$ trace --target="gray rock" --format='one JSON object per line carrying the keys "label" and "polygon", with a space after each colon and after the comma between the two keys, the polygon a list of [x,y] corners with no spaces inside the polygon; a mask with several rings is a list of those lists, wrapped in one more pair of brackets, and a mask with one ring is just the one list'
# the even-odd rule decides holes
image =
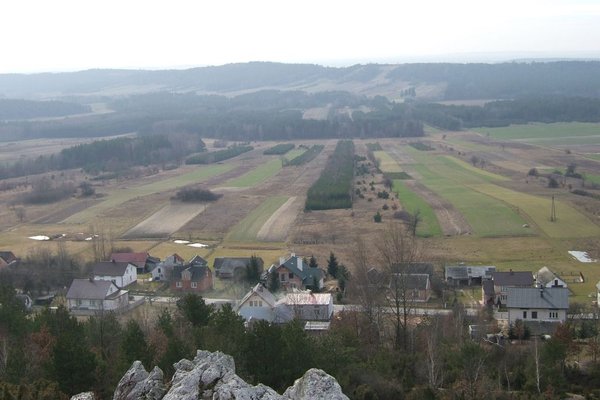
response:
{"label": "gray rock", "polygon": [[113,400],[161,400],[167,390],[163,382],[164,376],[162,370],[156,366],[149,374],[140,361],[135,361],[120,381],[114,393]]}
{"label": "gray rock", "polygon": [[82,393],[72,396],[70,400],[95,400],[95,396],[93,392],[85,392],[83,393]]}
{"label": "gray rock", "polygon": [[306,400],[315,400],[319,399],[328,400],[348,400],[348,396],[344,395],[339,384],[336,379],[319,369],[309,369],[300,379],[295,381],[294,385],[288,388],[284,393],[283,399]]}

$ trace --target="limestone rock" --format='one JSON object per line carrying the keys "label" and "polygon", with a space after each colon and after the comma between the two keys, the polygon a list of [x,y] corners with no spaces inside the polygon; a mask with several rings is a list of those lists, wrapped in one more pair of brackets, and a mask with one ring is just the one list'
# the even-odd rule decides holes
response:
{"label": "limestone rock", "polygon": [[93,392],[85,392],[83,393],[82,393],[72,396],[70,400],[95,400],[95,396]]}
{"label": "limestone rock", "polygon": [[136,400],[140,399],[147,400],[161,400],[166,391],[163,381],[164,378],[162,370],[156,366],[149,374],[140,361],[135,361],[120,381],[114,393],[113,400]]}
{"label": "limestone rock", "polygon": [[284,399],[304,400],[316,400],[320,399],[327,400],[348,400],[348,396],[344,395],[338,382],[331,376],[319,369],[314,368],[307,371],[301,378],[296,380],[293,386],[289,387],[284,393]]}

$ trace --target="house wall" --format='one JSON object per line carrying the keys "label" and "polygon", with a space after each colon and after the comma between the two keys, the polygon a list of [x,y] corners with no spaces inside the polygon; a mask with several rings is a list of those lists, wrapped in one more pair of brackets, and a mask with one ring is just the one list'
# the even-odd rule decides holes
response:
{"label": "house wall", "polygon": [[293,311],[295,317],[304,321],[326,321],[330,320],[333,309],[329,307],[329,304],[321,305],[306,304],[298,305],[288,304]]}
{"label": "house wall", "polygon": [[[180,291],[201,292],[212,289],[213,284],[212,273],[209,272],[202,281],[192,281],[183,279],[171,281],[170,286],[172,290]],[[193,287],[194,282],[196,287]],[[178,288],[178,282],[180,285]]]}
{"label": "house wall", "polygon": [[[508,311],[508,316],[509,324],[514,324],[517,319],[525,321],[543,321],[562,322],[566,321],[566,315],[567,313],[565,309],[559,310],[539,309],[531,308],[533,309],[517,308],[510,308]],[[537,318],[533,318],[533,312],[537,312]],[[555,315],[551,317],[550,313],[555,313]],[[526,315],[523,315],[525,311]]]}
{"label": "house wall", "polygon": [[[544,287],[548,288],[557,287],[568,287],[568,285],[561,279],[557,277],[555,277],[552,281],[548,282]],[[556,280],[558,284],[556,286],[555,284]]]}
{"label": "house wall", "polygon": [[98,275],[94,276],[94,279],[99,280],[110,281],[114,281],[118,287],[124,287],[136,282],[137,280],[137,271],[135,267],[131,264],[129,264],[123,276],[118,276]]}
{"label": "house wall", "polygon": [[[281,287],[285,289],[296,288],[303,288],[302,282],[300,278],[294,274],[287,268],[285,266],[281,266],[276,269],[279,278],[279,282]],[[294,275],[290,278],[290,274]]]}
{"label": "house wall", "polygon": [[273,306],[269,304],[256,294],[252,294],[238,309],[238,314],[244,318],[245,320],[249,320],[251,318],[255,320],[265,320],[271,323],[274,319],[274,311]]}
{"label": "house wall", "polygon": [[120,296],[114,299],[104,301],[104,309],[107,310],[115,310],[123,308],[127,306],[128,304],[128,295],[129,294],[125,293]]}

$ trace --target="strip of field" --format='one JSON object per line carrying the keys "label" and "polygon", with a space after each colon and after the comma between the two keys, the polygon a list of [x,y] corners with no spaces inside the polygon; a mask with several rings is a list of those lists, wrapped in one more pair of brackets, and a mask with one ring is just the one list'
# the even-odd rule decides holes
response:
{"label": "strip of field", "polygon": [[407,187],[402,180],[393,180],[393,191],[397,193],[401,206],[402,204],[403,209],[414,215],[417,209],[420,213],[421,222],[417,226],[417,235],[422,237],[441,236],[442,232],[433,208],[423,199]]}
{"label": "strip of field", "polygon": [[591,237],[600,235],[600,227],[592,222],[585,216],[573,208],[563,202],[555,201],[557,219],[554,223],[550,221],[551,207],[551,199],[534,196],[518,192],[491,184],[484,184],[480,185],[473,185],[472,188],[480,192],[499,199],[517,208],[517,210],[525,212],[542,231],[551,238],[570,238]]}
{"label": "strip of field", "polygon": [[507,127],[489,128],[484,127],[473,129],[476,131],[485,135],[489,134],[492,138],[510,140],[564,138],[574,138],[580,136],[600,136],[600,124],[594,123],[588,123],[572,122],[570,123],[555,123],[547,124],[537,123],[517,125],[511,125]]}
{"label": "strip of field", "polygon": [[127,239],[138,238],[164,238],[177,231],[188,222],[206,209],[206,204],[194,204],[177,202],[168,204],[157,212],[134,227],[124,234],[123,238]]}
{"label": "strip of field", "polygon": [[232,229],[226,239],[229,241],[255,241],[260,230],[273,214],[284,204],[288,201],[289,197],[285,196],[273,196],[267,198],[260,206],[255,209]]}
{"label": "strip of field", "polygon": [[[476,177],[490,182],[499,181],[508,181],[509,179],[501,175],[496,174],[474,166],[464,161],[451,156],[443,156],[446,160],[457,165],[463,169],[469,172],[470,175],[463,173],[463,177],[466,179],[471,179],[473,173],[478,176]],[[451,166],[446,161],[442,160],[446,165]]]}
{"label": "strip of field", "polygon": [[379,161],[379,168],[384,174],[386,173],[403,172],[400,166],[387,152],[383,151],[374,151],[373,154],[375,158]]}
{"label": "strip of field", "polygon": [[74,214],[62,221],[64,223],[73,223],[78,224],[85,223],[94,217],[100,215],[104,212],[119,205],[135,198],[170,190],[190,184],[202,182],[212,177],[228,171],[235,166],[232,164],[217,164],[198,168],[191,172],[152,183],[133,187],[117,189],[109,193],[106,199],[100,203],[86,209],[78,213]]}
{"label": "strip of field", "polygon": [[261,241],[281,242],[285,242],[289,230],[301,209],[303,203],[295,196],[289,198],[276,212],[272,214],[270,218],[266,221],[257,234],[257,239]]}
{"label": "strip of field", "polygon": [[447,200],[457,208],[464,216],[476,235],[485,237],[496,236],[527,235],[532,233],[531,228],[522,228],[526,221],[505,203],[468,187],[469,184],[482,184],[499,179],[499,175],[474,171],[465,163],[450,157],[431,155],[425,152],[421,152],[407,147],[406,149],[418,163],[414,168],[421,176],[423,184],[441,197]]}
{"label": "strip of field", "polygon": [[[226,187],[251,187],[263,182],[275,175],[282,169],[282,160],[277,158],[260,165],[254,169],[239,177],[226,182],[221,186]],[[306,151],[303,149],[298,149],[287,152],[287,156],[293,158],[297,157]]]}

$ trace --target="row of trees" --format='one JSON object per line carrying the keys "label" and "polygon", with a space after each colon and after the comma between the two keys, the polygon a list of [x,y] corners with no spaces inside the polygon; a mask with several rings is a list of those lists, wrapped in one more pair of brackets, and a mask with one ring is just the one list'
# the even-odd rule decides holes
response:
{"label": "row of trees", "polygon": [[282,143],[274,146],[264,151],[263,154],[268,155],[281,155],[285,154],[291,150],[295,148],[295,144],[291,143]]}
{"label": "row of trees", "polygon": [[321,145],[313,145],[312,147],[308,148],[305,152],[298,156],[290,160],[284,160],[284,166],[297,166],[305,164],[311,161],[318,156],[325,146]]}
{"label": "row of trees", "polygon": [[320,210],[342,208],[351,208],[352,204],[352,187],[354,168],[354,145],[352,141],[339,141],[334,152],[330,157],[318,180],[308,189],[305,210]]}
{"label": "row of trees", "polygon": [[206,164],[213,163],[221,161],[232,158],[249,151],[253,150],[253,146],[240,146],[236,145],[223,150],[219,150],[211,152],[197,154],[189,157],[185,160],[186,164]]}

